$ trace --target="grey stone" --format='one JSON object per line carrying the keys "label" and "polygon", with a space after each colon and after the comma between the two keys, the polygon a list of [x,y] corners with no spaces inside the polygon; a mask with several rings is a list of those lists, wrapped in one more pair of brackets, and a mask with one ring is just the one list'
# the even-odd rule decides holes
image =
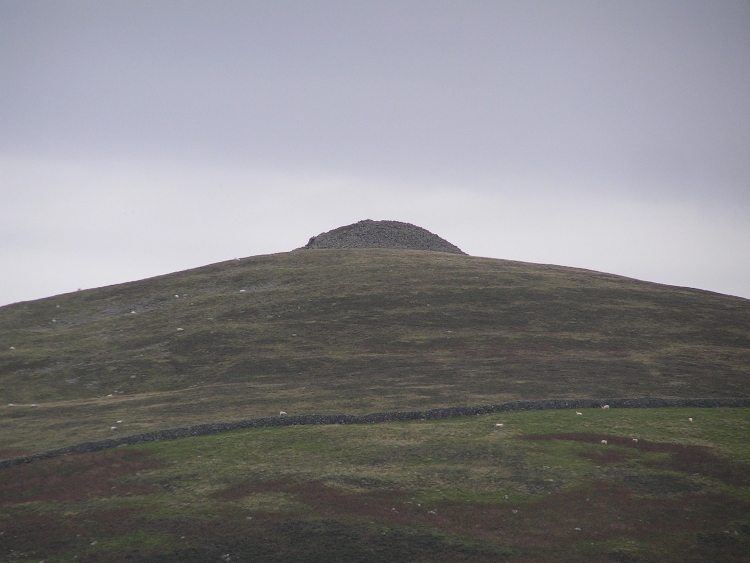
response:
{"label": "grey stone", "polygon": [[433,251],[460,254],[466,254],[456,246],[427,230],[409,223],[394,221],[380,221],[365,220],[345,226],[311,237],[307,244],[300,250],[319,249],[373,248],[386,248]]}

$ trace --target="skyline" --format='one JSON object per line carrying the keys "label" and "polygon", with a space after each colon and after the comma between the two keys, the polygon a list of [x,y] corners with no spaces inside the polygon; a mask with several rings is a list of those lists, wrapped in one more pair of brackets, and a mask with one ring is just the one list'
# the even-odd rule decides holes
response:
{"label": "skyline", "polygon": [[746,2],[390,2],[351,4],[344,2],[247,3],[243,2],[25,2],[0,0],[0,173],[0,305],[149,277],[238,257],[289,251],[304,245],[311,236],[364,219],[405,221],[424,227],[473,255],[569,266],[750,298],[750,5]]}

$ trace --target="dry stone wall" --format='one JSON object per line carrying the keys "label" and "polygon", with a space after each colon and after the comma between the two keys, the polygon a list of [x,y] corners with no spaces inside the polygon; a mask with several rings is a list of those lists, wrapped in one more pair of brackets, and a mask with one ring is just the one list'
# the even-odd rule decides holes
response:
{"label": "dry stone wall", "polygon": [[280,426],[348,424],[367,424],[417,420],[428,420],[516,411],[593,408],[600,408],[607,404],[611,408],[649,408],[682,407],[689,408],[750,407],[750,398],[687,398],[683,399],[645,398],[616,398],[607,400],[589,399],[556,399],[509,402],[489,405],[439,408],[422,411],[403,411],[383,412],[360,415],[349,414],[305,415],[285,415],[251,419],[222,423],[211,423],[163,430],[84,443],[0,461],[0,468],[9,467],[43,459],[73,454],[91,452],[148,442],[207,435],[241,429]]}

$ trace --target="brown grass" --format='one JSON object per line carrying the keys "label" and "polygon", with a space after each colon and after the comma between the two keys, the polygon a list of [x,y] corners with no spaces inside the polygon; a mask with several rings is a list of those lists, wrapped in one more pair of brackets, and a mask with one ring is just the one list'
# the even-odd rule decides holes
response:
{"label": "brown grass", "polygon": [[76,455],[47,460],[43,463],[33,463],[17,466],[3,470],[0,482],[0,504],[11,504],[35,501],[54,502],[70,501],[87,497],[107,497],[119,495],[145,494],[155,490],[152,486],[136,483],[123,482],[122,478],[144,470],[156,468],[164,465],[159,460],[149,457],[145,452],[126,449],[88,455]]}

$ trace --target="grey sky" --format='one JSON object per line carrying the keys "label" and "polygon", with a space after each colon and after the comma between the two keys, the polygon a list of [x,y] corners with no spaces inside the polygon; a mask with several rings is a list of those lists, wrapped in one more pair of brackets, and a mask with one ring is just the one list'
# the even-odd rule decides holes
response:
{"label": "grey sky", "polygon": [[0,0],[0,304],[158,274],[238,256],[284,251],[303,245],[311,235],[365,218],[407,220],[434,231],[471,254],[568,265],[750,297],[750,2],[733,2],[402,2],[37,2]]}

